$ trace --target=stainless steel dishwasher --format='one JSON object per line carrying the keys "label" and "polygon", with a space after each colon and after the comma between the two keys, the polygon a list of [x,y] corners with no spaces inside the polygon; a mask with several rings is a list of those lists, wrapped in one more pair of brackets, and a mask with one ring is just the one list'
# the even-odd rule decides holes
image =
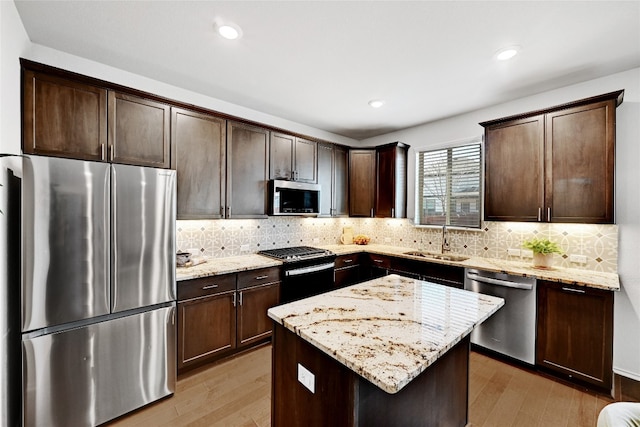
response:
{"label": "stainless steel dishwasher", "polygon": [[477,345],[532,365],[535,363],[536,317],[536,279],[473,269],[465,269],[465,289],[475,292],[500,297],[505,300],[505,305],[491,317],[474,329],[471,335],[471,342]]}

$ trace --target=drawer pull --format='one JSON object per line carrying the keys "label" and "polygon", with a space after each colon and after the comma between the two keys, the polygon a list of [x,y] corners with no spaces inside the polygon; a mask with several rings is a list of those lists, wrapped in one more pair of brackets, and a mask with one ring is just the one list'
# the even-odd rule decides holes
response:
{"label": "drawer pull", "polygon": [[202,290],[206,290],[213,289],[217,288],[218,286],[217,284],[213,284],[211,285],[204,286],[203,285]]}
{"label": "drawer pull", "polygon": [[346,263],[350,263],[353,262],[353,259],[346,259],[342,262]]}
{"label": "drawer pull", "polygon": [[576,293],[585,294],[586,292],[585,290],[570,288],[566,287],[562,287],[563,292],[564,291],[567,291]]}
{"label": "drawer pull", "polygon": [[378,263],[382,263],[384,261],[379,259],[374,259],[374,262]]}
{"label": "drawer pull", "polygon": [[263,276],[259,276],[255,277],[255,280],[261,280],[265,279],[269,277],[268,275],[261,275]]}

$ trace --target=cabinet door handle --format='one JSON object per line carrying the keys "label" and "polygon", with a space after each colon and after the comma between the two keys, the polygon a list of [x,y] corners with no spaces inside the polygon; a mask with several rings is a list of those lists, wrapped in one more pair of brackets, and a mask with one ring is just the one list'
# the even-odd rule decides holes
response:
{"label": "cabinet door handle", "polygon": [[231,206],[228,206],[227,209],[227,218],[231,218]]}
{"label": "cabinet door handle", "polygon": [[551,220],[551,207],[548,207],[547,210],[547,221],[550,222]]}
{"label": "cabinet door handle", "polygon": [[236,293],[234,292],[232,301],[233,307],[236,307]]}
{"label": "cabinet door handle", "polygon": [[115,146],[111,145],[109,148],[110,157],[110,161],[113,162],[114,160],[114,156],[115,156],[114,152],[115,150]]}
{"label": "cabinet door handle", "polygon": [[239,305],[242,306],[243,302],[243,292],[240,292],[239,295]]}
{"label": "cabinet door handle", "polygon": [[105,144],[101,144],[101,160],[105,161]]}
{"label": "cabinet door handle", "polygon": [[224,218],[224,213],[225,209],[222,205],[220,209],[220,214],[221,218]]}
{"label": "cabinet door handle", "polygon": [[202,290],[206,290],[218,288],[218,285],[217,284],[213,284],[211,285],[207,285],[202,287]]}
{"label": "cabinet door handle", "polygon": [[585,294],[586,292],[585,290],[570,288],[566,287],[562,287],[562,290],[565,291],[576,293]]}
{"label": "cabinet door handle", "polygon": [[263,275],[255,277],[255,280],[261,280],[265,279],[269,277],[268,275]]}
{"label": "cabinet door handle", "polygon": [[395,208],[391,208],[391,217],[394,218],[395,218]]}
{"label": "cabinet door handle", "polygon": [[374,210],[372,207],[370,211],[370,215],[373,219],[374,215]]}
{"label": "cabinet door handle", "polygon": [[538,209],[538,213],[537,218],[538,222],[542,221],[541,214],[542,216],[542,209],[540,206]]}

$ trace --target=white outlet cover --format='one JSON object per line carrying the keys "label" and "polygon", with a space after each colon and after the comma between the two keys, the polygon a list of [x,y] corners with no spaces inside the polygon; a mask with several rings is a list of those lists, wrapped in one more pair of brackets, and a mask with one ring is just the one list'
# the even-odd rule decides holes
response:
{"label": "white outlet cover", "polygon": [[298,364],[298,381],[304,385],[307,389],[311,391],[311,393],[315,393],[315,375],[299,363]]}
{"label": "white outlet cover", "polygon": [[518,258],[521,254],[521,250],[520,249],[510,248],[507,251],[508,255],[511,256],[518,256]]}
{"label": "white outlet cover", "polygon": [[581,264],[586,264],[587,262],[587,257],[583,255],[572,254],[569,258],[570,262]]}
{"label": "white outlet cover", "polygon": [[241,245],[240,250],[243,251],[249,251],[249,244],[243,244],[245,245]]}

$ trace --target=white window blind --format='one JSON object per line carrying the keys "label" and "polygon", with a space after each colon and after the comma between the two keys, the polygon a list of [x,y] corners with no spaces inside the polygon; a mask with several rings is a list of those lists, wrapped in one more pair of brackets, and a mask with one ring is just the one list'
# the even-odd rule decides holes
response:
{"label": "white window blind", "polygon": [[423,225],[446,225],[479,228],[481,224],[481,166],[482,162],[481,139],[479,138],[457,146],[417,153],[416,182],[417,193],[416,208],[416,222]]}

